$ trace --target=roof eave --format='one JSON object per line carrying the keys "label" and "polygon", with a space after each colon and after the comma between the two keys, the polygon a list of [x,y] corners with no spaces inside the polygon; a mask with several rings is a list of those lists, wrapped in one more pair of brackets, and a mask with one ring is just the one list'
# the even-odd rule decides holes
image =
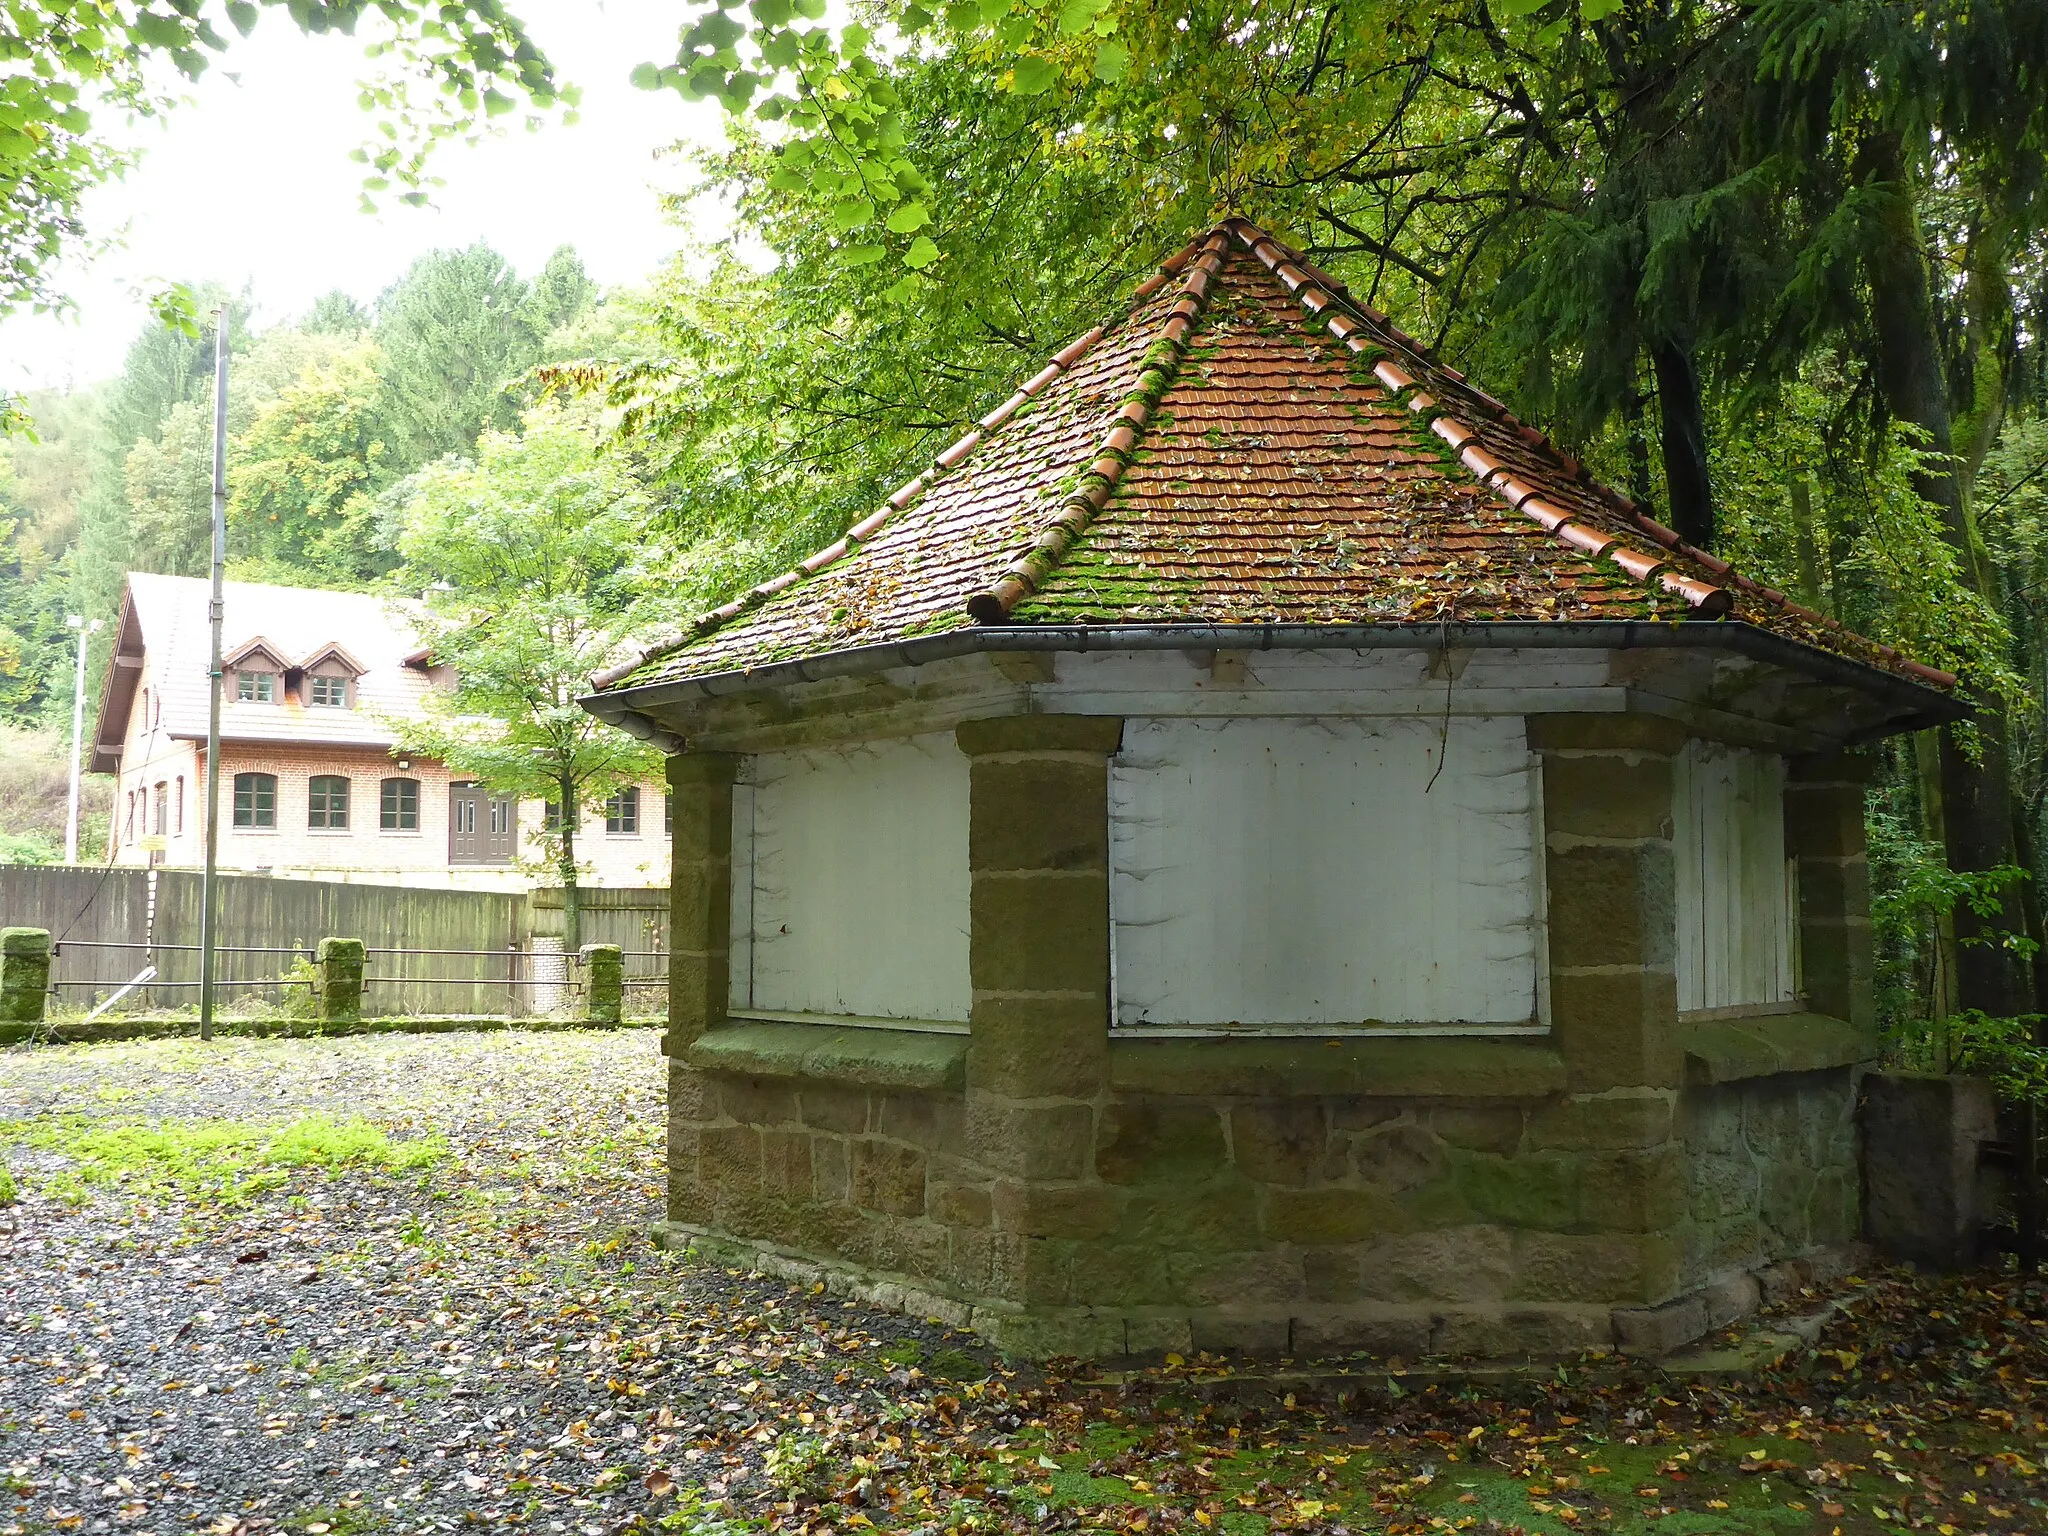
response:
{"label": "roof eave", "polygon": [[138,687],[144,653],[138,650],[129,664],[123,661],[123,648],[132,628],[139,631],[140,618],[130,585],[124,584],[121,607],[116,620],[106,671],[101,681],[100,697],[93,721],[92,743],[86,771],[101,773],[118,773],[125,748],[126,725]]}
{"label": "roof eave", "polygon": [[1865,739],[1966,719],[1972,710],[1963,701],[1932,686],[1783,637],[1742,621],[1521,620],[1434,624],[1303,625],[1299,624],[981,625],[929,637],[848,648],[764,666],[611,689],[578,700],[589,713],[669,752],[681,752],[685,743],[648,713],[692,700],[918,665],[979,653],[1199,650],[1550,648],[1577,649],[1722,649],[1801,672],[1824,683],[1854,689],[1896,708],[1892,719]]}

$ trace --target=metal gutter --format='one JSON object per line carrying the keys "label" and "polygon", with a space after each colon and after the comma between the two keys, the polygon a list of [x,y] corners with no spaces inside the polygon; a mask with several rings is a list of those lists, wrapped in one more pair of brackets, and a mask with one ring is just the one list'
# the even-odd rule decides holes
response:
{"label": "metal gutter", "polygon": [[1292,625],[1288,624],[980,625],[930,637],[859,647],[765,666],[591,694],[578,701],[589,713],[669,752],[684,751],[684,741],[646,713],[697,699],[749,693],[986,653],[1144,651],[1255,651],[1329,649],[1698,649],[1731,651],[1896,705],[1903,716],[1877,736],[1966,718],[1969,705],[1938,689],[1776,635],[1741,621],[1598,620],[1594,621],[1510,621],[1442,624]]}

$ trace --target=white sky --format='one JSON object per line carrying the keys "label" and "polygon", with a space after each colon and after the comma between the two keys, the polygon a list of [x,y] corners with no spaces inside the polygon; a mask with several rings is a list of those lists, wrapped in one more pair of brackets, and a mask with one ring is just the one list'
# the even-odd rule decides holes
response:
{"label": "white sky", "polygon": [[82,384],[118,373],[127,347],[148,316],[145,297],[175,281],[220,281],[236,291],[251,286],[259,325],[293,317],[333,287],[369,302],[424,251],[487,240],[529,276],[558,244],[573,243],[595,280],[608,285],[639,281],[667,256],[724,234],[722,211],[701,206],[697,228],[668,223],[653,189],[680,186],[690,173],[677,156],[657,162],[656,151],[681,139],[712,147],[721,141],[720,107],[632,88],[627,77],[635,63],[673,58],[678,9],[663,0],[518,0],[514,6],[565,79],[583,87],[582,122],[530,134],[517,125],[477,146],[443,145],[431,169],[445,181],[430,209],[390,205],[374,217],[357,211],[363,167],[348,158],[373,123],[356,105],[357,83],[372,71],[357,41],[334,36],[306,39],[281,12],[267,10],[251,38],[235,41],[168,117],[119,131],[145,151],[128,178],[97,190],[86,206],[90,227],[100,235],[126,228],[119,249],[64,269],[61,286],[78,304],[69,317],[19,315],[0,322],[0,390]]}

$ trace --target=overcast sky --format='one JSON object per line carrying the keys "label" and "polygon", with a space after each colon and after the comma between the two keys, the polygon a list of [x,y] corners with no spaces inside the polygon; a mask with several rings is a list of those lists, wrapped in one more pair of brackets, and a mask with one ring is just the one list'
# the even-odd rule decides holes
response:
{"label": "overcast sky", "polygon": [[574,244],[594,277],[607,285],[640,280],[666,256],[723,234],[716,209],[701,211],[713,227],[681,228],[665,219],[654,189],[679,185],[689,173],[676,157],[657,161],[656,151],[679,140],[710,146],[720,142],[720,108],[633,89],[626,78],[636,63],[673,57],[678,8],[662,0],[517,0],[514,6],[566,78],[584,87],[581,123],[530,134],[517,126],[475,148],[443,146],[433,168],[446,181],[431,210],[392,206],[374,217],[357,212],[363,168],[347,157],[371,126],[356,104],[357,84],[371,69],[358,44],[344,37],[305,38],[279,12],[267,11],[251,39],[237,41],[168,117],[124,133],[145,152],[127,179],[96,191],[86,208],[95,232],[125,231],[120,248],[63,272],[63,287],[79,304],[69,318],[18,316],[0,323],[0,390],[80,384],[118,373],[126,348],[147,317],[145,297],[174,281],[216,281],[253,290],[260,325],[293,316],[337,286],[368,302],[424,251],[487,240],[528,275],[562,242]]}

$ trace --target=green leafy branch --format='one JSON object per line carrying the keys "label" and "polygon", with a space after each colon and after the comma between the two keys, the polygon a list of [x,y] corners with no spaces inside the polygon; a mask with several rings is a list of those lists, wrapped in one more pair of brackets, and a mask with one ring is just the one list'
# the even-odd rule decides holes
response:
{"label": "green leafy branch", "polygon": [[704,6],[682,31],[673,63],[639,65],[633,82],[644,89],[673,89],[689,100],[717,99],[729,113],[769,127],[779,137],[767,185],[772,191],[813,199],[828,210],[846,263],[861,266],[895,256],[907,271],[897,288],[910,292],[942,255],[930,232],[932,183],[908,154],[903,100],[890,76],[890,58],[919,49],[991,47],[1007,90],[1021,96],[1043,95],[1063,80],[1120,81],[1131,66],[1131,50],[1118,35],[1117,0],[960,0],[946,5],[896,4],[874,8],[875,26],[853,21],[834,33],[824,22],[826,0],[718,0]]}

